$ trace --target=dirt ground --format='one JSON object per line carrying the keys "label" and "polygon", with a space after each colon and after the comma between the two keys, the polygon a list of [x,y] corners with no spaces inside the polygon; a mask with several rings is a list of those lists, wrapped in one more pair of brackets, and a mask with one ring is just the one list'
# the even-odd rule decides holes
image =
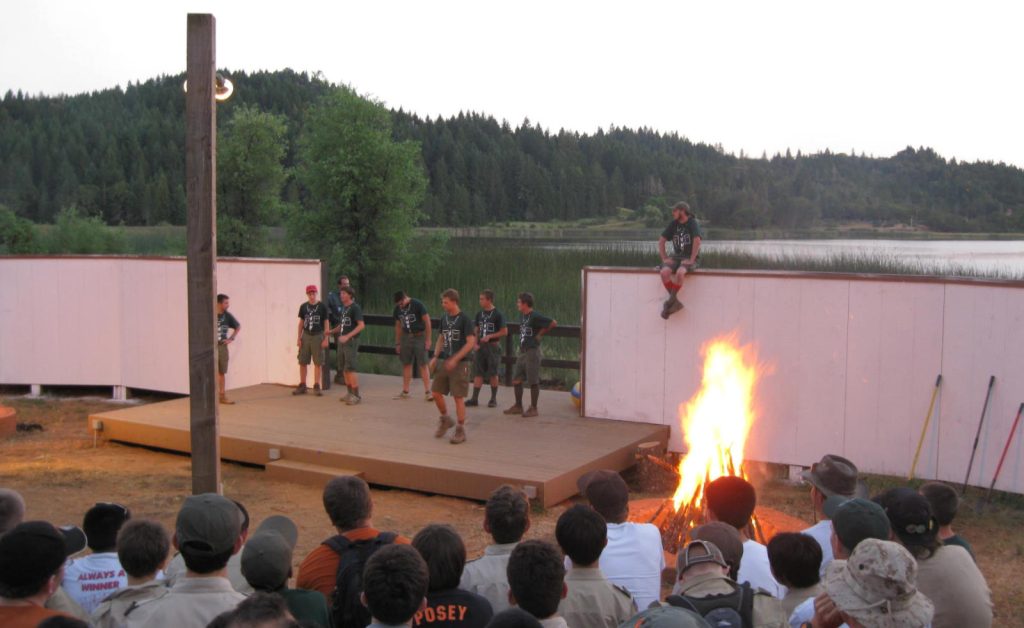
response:
{"label": "dirt ground", "polygon": [[[172,529],[177,510],[190,489],[190,460],[184,456],[113,443],[94,444],[85,419],[89,414],[118,406],[101,400],[71,398],[29,399],[9,396],[0,402],[18,410],[18,422],[39,423],[45,431],[21,432],[0,442],[0,486],[16,489],[26,498],[29,518],[80,524],[83,513],[97,501],[115,501],[131,508],[134,517],[154,518]],[[1024,626],[1024,517],[1024,500],[1014,496],[999,496],[983,515],[976,514],[972,506],[982,491],[978,489],[969,497],[955,527],[973,544],[981,569],[992,589],[996,612],[996,626]],[[295,563],[333,532],[321,504],[320,487],[267,480],[262,469],[227,463],[223,467],[224,494],[245,503],[255,523],[272,514],[284,514],[292,518],[300,529]],[[452,525],[462,534],[470,558],[481,554],[490,539],[482,530],[483,504],[467,500],[375,487],[373,493],[375,506],[374,525],[412,537],[425,523],[444,522]],[[783,481],[759,482],[759,504],[810,524],[811,512],[807,489]],[[534,509],[530,537],[553,539],[555,523],[565,504],[544,510]],[[894,479],[870,478],[873,491],[898,482]],[[637,498],[668,497],[668,493],[640,493]]]}

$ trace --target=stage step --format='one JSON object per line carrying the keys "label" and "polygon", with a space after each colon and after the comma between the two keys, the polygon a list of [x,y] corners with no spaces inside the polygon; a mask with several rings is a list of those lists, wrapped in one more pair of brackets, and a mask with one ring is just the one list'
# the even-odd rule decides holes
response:
{"label": "stage step", "polygon": [[337,476],[349,476],[364,477],[363,472],[353,470],[314,464],[291,460],[282,459],[265,464],[265,468],[268,478],[278,480],[309,484],[323,484]]}

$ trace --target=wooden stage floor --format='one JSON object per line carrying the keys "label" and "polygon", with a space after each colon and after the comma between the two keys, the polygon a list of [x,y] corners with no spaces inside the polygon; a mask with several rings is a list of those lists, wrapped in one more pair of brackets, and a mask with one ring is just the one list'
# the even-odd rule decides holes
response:
{"label": "wooden stage floor", "polygon": [[[467,408],[467,442],[458,446],[433,436],[438,414],[434,404],[424,402],[420,380],[413,380],[413,397],[407,400],[391,399],[401,388],[400,377],[360,374],[363,403],[353,407],[338,402],[345,389],[337,384],[318,398],[310,394],[294,398],[289,387],[266,384],[229,391],[235,405],[220,405],[221,450],[223,459],[265,465],[269,477],[321,483],[336,474],[357,474],[369,483],[482,500],[502,482],[522,486],[548,507],[576,494],[576,479],[587,471],[598,468],[625,469],[633,464],[638,444],[655,441],[664,445],[669,434],[666,426],[578,417],[567,392],[540,392],[540,417],[526,419],[501,413],[513,402],[512,388],[502,387],[498,392],[499,408]],[[90,427],[102,420],[101,438],[182,452],[190,451],[188,398],[184,398],[91,415]],[[271,460],[271,448],[280,451],[280,460]],[[489,388],[485,385],[480,398],[489,399]],[[454,416],[453,402],[448,398],[449,412]]]}

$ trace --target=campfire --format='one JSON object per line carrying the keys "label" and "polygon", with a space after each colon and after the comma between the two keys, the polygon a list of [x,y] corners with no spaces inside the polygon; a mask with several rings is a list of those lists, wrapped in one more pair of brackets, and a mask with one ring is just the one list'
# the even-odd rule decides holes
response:
{"label": "campfire", "polygon": [[[701,347],[704,364],[701,388],[689,401],[680,405],[679,418],[687,448],[686,453],[673,471],[679,477],[674,497],[665,501],[650,520],[661,529],[664,550],[674,553],[686,542],[689,531],[705,521],[705,491],[708,484],[721,476],[730,475],[747,477],[744,467],[744,450],[750,430],[755,420],[754,393],[758,378],[765,370],[759,363],[753,344],[740,346],[735,333],[710,340]],[[760,527],[755,517],[748,532],[749,538],[762,538]],[[663,468],[668,463],[658,460],[651,460]]]}

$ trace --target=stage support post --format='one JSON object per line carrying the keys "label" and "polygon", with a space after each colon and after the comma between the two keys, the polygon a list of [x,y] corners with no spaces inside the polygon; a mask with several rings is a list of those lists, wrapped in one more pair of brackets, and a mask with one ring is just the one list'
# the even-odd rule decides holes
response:
{"label": "stage support post", "polygon": [[216,192],[215,17],[209,14],[188,14],[187,21],[186,165],[188,321],[191,457],[193,494],[221,492],[221,480],[216,371]]}

